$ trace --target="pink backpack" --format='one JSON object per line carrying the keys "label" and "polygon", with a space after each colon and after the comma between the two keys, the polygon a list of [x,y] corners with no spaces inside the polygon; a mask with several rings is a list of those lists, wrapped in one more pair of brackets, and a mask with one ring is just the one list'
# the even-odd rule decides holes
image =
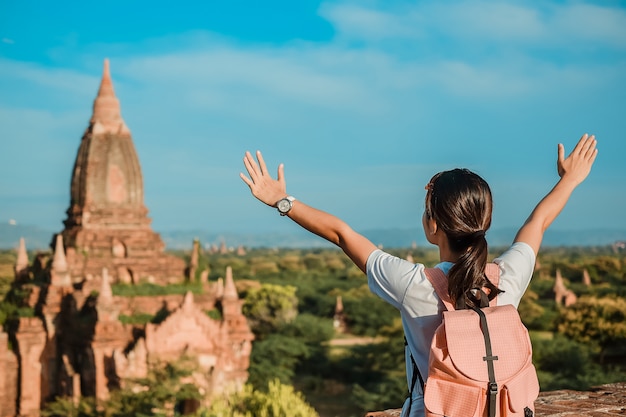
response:
{"label": "pink backpack", "polygon": [[[496,306],[496,296],[487,308],[455,310],[448,293],[448,281],[444,273],[438,268],[427,268],[426,275],[447,309],[443,314],[443,322],[436,331],[431,345],[428,378],[425,384],[424,395],[426,417],[446,416],[451,417],[507,417],[511,416],[530,417],[534,416],[534,402],[540,392],[535,368],[532,363],[532,349],[528,332],[522,323],[516,308],[511,305]],[[491,282],[497,286],[499,282],[499,266],[493,263],[487,265],[486,273]]]}

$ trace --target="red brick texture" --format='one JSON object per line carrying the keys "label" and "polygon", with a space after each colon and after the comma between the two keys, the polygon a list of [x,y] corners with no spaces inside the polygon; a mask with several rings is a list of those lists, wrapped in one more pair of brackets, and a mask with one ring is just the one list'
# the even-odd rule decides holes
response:
{"label": "red brick texture", "polygon": [[[609,384],[596,387],[584,392],[568,390],[564,390],[541,393],[535,404],[537,417],[597,417],[626,416],[626,382]],[[393,409],[366,413],[365,417],[400,417],[400,409]]]}

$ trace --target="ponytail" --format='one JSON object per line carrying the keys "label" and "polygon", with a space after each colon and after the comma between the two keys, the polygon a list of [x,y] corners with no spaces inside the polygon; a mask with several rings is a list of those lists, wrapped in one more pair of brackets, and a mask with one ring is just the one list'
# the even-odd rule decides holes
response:
{"label": "ponytail", "polygon": [[484,235],[491,224],[492,198],[489,186],[481,177],[466,169],[455,169],[437,174],[433,177],[427,187],[428,191],[427,195],[425,212],[427,217],[435,220],[438,227],[446,234],[451,251],[461,254],[459,258],[448,273],[448,289],[452,302],[462,306],[480,306],[478,301],[471,291],[485,287],[490,289],[489,299],[493,298],[500,292],[494,285],[490,283],[485,274],[488,255],[488,245]]}
{"label": "ponytail", "polygon": [[483,232],[479,237],[473,239],[466,251],[460,257],[450,270],[448,276],[448,290],[452,301],[456,303],[457,307],[466,306],[478,306],[477,299],[472,293],[472,289],[481,289],[486,286],[488,281],[485,275],[485,268],[487,263],[488,251],[488,246]]}

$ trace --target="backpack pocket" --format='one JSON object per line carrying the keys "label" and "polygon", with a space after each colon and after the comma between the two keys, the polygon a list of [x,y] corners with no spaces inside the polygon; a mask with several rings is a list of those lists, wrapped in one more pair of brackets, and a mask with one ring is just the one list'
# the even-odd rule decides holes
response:
{"label": "backpack pocket", "polygon": [[504,385],[501,392],[501,417],[515,416],[525,417],[525,408],[529,408],[530,410],[534,410],[534,402],[538,396],[540,390],[535,369],[533,365],[529,365],[526,369]]}
{"label": "backpack pocket", "polygon": [[477,386],[465,385],[449,381],[429,378],[425,388],[424,401],[426,412],[426,416],[432,417],[439,416],[481,416],[485,406],[486,396],[486,390]]}

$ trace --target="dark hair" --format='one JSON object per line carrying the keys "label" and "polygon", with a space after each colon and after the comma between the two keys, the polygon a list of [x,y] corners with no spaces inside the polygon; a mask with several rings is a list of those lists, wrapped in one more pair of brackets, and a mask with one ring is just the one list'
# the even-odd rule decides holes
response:
{"label": "dark hair", "polygon": [[433,177],[427,187],[428,191],[426,196],[425,211],[427,218],[435,220],[438,228],[445,233],[452,251],[461,255],[449,272],[448,277],[448,290],[452,302],[458,305],[477,306],[476,297],[472,296],[471,290],[486,287],[490,289],[490,299],[496,296],[499,290],[486,278],[485,271],[488,255],[488,246],[484,235],[491,225],[492,207],[492,197],[490,189],[486,181],[476,174],[466,169],[455,169],[448,171],[440,172]]}

